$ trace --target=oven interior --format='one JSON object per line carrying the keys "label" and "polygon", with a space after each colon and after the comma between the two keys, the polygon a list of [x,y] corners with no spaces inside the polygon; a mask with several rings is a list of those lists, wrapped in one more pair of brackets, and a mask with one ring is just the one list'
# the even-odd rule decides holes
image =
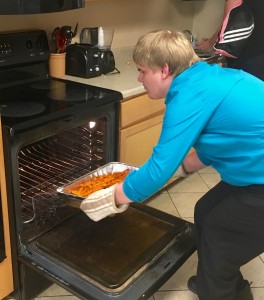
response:
{"label": "oven interior", "polygon": [[[73,273],[77,277],[76,286],[83,280],[104,293],[119,294],[134,283],[136,279],[148,269],[170,248],[174,246],[186,236],[191,234],[191,226],[185,221],[167,214],[143,204],[132,204],[125,213],[110,217],[98,222],[93,222],[80,210],[67,205],[70,196],[56,193],[57,188],[71,182],[105,164],[109,161],[109,148],[113,148],[111,136],[109,139],[109,121],[105,116],[86,120],[82,125],[62,131],[56,134],[25,145],[20,148],[17,156],[21,206],[21,217],[22,225],[20,235],[22,243],[22,254],[30,257],[31,253],[37,253],[36,257],[49,259],[54,265],[62,267],[68,273]],[[192,241],[181,255],[189,255],[195,250]],[[44,262],[42,266],[46,267]]]}
{"label": "oven interior", "polygon": [[188,230],[187,223],[180,221],[176,221],[147,207],[143,207],[139,205],[132,205],[128,210],[123,213],[105,219],[97,223],[89,220],[85,214],[76,215],[68,221],[60,225],[53,230],[37,240],[35,246],[44,252],[78,272],[90,282],[104,291],[113,293],[117,293],[122,291],[138,276],[147,268],[173,243],[180,240],[181,238]]}
{"label": "oven interior", "polygon": [[72,128],[33,143],[21,147],[18,154],[18,165],[21,206],[21,220],[23,224],[22,236],[22,240],[30,241],[40,235],[47,231],[56,224],[77,212],[66,205],[66,198],[62,195],[58,195],[56,191],[58,187],[71,182],[79,177],[88,173],[106,163],[108,158],[108,150],[109,144],[107,136],[107,118],[100,118],[86,121],[83,125]]}

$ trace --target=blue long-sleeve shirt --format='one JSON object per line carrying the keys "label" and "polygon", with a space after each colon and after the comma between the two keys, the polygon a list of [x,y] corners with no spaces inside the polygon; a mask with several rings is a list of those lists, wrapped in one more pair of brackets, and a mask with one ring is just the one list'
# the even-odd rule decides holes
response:
{"label": "blue long-sleeve shirt", "polygon": [[200,160],[206,165],[210,165],[218,171],[223,181],[233,185],[242,186],[253,184],[264,184],[264,82],[245,72],[228,68],[222,68],[217,65],[210,65],[204,62],[198,62],[173,79],[165,100],[166,108],[160,137],[158,143],[154,148],[151,156],[148,161],[137,170],[128,175],[124,182],[123,188],[127,197],[135,202],[139,202],[151,196],[166,184],[178,168],[191,147],[195,149]]}

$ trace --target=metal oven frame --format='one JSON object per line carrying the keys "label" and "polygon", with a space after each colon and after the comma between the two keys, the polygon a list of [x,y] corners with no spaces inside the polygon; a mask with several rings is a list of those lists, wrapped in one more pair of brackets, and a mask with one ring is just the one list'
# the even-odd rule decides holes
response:
{"label": "metal oven frame", "polygon": [[[111,124],[109,128],[108,137],[108,142],[113,146],[107,157],[108,162],[116,160],[118,143],[119,102],[113,102],[103,107],[84,111],[82,109],[69,113],[58,119],[51,120],[45,124],[41,124],[33,127],[29,130],[13,130],[10,132],[7,128],[3,128],[3,148],[6,165],[6,187],[9,211],[13,266],[18,266],[14,269],[14,279],[15,291],[13,295],[17,299],[25,300],[34,298],[40,291],[48,286],[52,282],[56,283],[81,299],[98,299],[102,300],[117,299],[121,300],[132,299],[147,299],[167,281],[195,250],[194,240],[192,236],[191,223],[184,233],[182,238],[171,246],[155,260],[155,262],[151,265],[121,292],[113,293],[109,293],[101,290],[97,287],[90,283],[80,274],[62,263],[58,264],[57,260],[36,248],[33,241],[25,241],[23,238],[23,226],[21,218],[21,208],[18,166],[18,153],[22,146],[38,141],[55,134],[82,124],[86,120],[103,117],[107,117]],[[175,217],[166,214],[144,205],[132,204],[133,208],[150,210],[151,214],[171,219],[172,223],[175,222]]]}
{"label": "metal oven frame", "polygon": [[[36,142],[55,134],[81,125],[85,122],[99,118],[107,118],[107,126],[108,130],[107,137],[107,143],[111,146],[107,154],[106,161],[113,161],[117,159],[118,136],[119,112],[120,102],[118,101],[106,104],[102,107],[100,106],[88,109],[81,105],[76,109],[71,112],[68,111],[62,116],[30,128],[21,128],[21,127],[9,129],[2,125],[1,143],[0,148],[3,155],[1,160],[6,163],[1,165],[1,180],[2,204],[7,202],[8,207],[6,210],[5,218],[9,219],[8,228],[10,232],[10,236],[11,250],[5,263],[9,262],[9,268],[7,274],[11,273],[10,280],[9,289],[5,292],[5,296],[12,292],[13,288],[15,289],[14,296],[18,299],[30,299],[32,293],[38,293],[42,284],[42,276],[39,277],[39,283],[32,288],[32,283],[27,287],[28,277],[28,272],[25,271],[24,263],[28,264],[24,257],[27,256],[27,248],[23,239],[23,226],[21,216],[21,200],[18,169],[18,153],[22,146]],[[34,269],[34,272],[39,270],[30,263],[30,267]],[[30,280],[36,280],[35,275],[33,275]],[[11,279],[13,271],[14,286]],[[60,279],[57,283],[60,284]]]}

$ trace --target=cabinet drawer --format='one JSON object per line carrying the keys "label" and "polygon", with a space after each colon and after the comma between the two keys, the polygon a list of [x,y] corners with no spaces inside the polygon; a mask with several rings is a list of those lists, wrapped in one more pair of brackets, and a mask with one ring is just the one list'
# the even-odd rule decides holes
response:
{"label": "cabinet drawer", "polygon": [[158,114],[164,113],[165,109],[164,99],[153,100],[148,97],[146,93],[144,95],[136,97],[130,100],[124,101],[121,103],[120,126],[122,128],[126,127],[130,125],[147,119]]}
{"label": "cabinet drawer", "polygon": [[120,130],[120,146],[119,161],[132,165],[139,166],[146,162],[151,155],[154,147],[157,143],[160,135],[162,125],[163,115],[161,114],[146,120],[124,129]]}

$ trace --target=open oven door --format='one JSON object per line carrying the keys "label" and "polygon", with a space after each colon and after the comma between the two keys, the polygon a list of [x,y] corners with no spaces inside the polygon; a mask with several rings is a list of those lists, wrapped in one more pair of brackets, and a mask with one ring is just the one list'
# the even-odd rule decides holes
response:
{"label": "open oven door", "polygon": [[77,213],[45,234],[36,239],[23,250],[19,259],[23,264],[50,280],[56,283],[82,299],[120,299],[124,300],[131,299],[147,299],[152,295],[174,274],[195,250],[195,244],[193,236],[193,224],[144,204],[133,203],[124,213],[106,218],[98,222],[94,222],[76,208]]}
{"label": "open oven door", "polygon": [[1,226],[0,227],[1,242],[0,248],[1,246],[0,253],[0,299],[2,299],[11,293],[14,289],[13,277],[12,262],[11,250],[10,233],[9,218],[7,197],[6,190],[5,165],[3,154],[2,128],[1,123],[1,118],[0,121],[0,198],[1,202],[0,209],[0,221]]}

